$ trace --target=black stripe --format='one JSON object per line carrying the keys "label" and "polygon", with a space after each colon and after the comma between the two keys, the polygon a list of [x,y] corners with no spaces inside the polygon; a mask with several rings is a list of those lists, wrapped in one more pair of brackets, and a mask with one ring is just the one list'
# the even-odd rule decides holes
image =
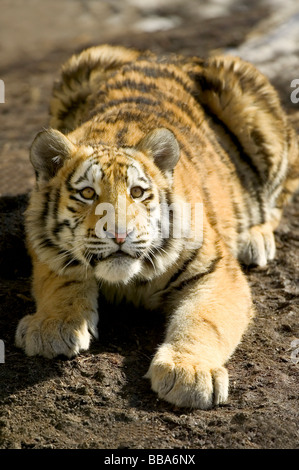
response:
{"label": "black stripe", "polygon": [[60,229],[59,228],[58,216],[59,212],[60,194],[60,190],[61,189],[57,188],[54,190],[54,194],[52,202],[52,220],[50,220],[55,222],[55,223],[54,227],[51,232],[56,238],[58,241],[59,239],[59,237],[58,237]]}
{"label": "black stripe", "polygon": [[66,268],[73,267],[83,264],[77,259],[72,258],[74,257],[68,256],[69,252],[65,250],[60,250],[58,253],[58,255],[65,255],[65,258],[62,263]]}
{"label": "black stripe", "polygon": [[[244,230],[243,214],[240,207],[240,203],[235,201],[233,192],[231,192],[231,198],[233,209],[235,215],[236,223],[237,221],[236,232],[239,234],[243,232]],[[250,216],[250,212],[246,215]]]}
{"label": "black stripe", "polygon": [[266,183],[269,178],[271,177],[270,172],[273,166],[273,164],[271,161],[272,153],[267,151],[267,142],[262,132],[261,132],[256,128],[255,128],[250,132],[250,137],[258,148],[259,148],[259,157],[257,158],[265,157],[262,163],[266,163],[266,170],[261,170],[260,173],[264,183]]}
{"label": "black stripe", "polygon": [[[110,160],[102,165],[102,168],[104,168],[106,172],[110,169],[110,168],[115,166],[115,160]],[[117,167],[118,169],[126,167],[128,167],[128,166],[127,162],[123,162],[119,161],[117,163]],[[129,165],[132,166],[132,165],[133,164]]]}
{"label": "black stripe", "polygon": [[95,239],[89,238],[91,239],[86,240],[86,245],[87,243],[94,246],[95,248],[98,245],[106,245],[107,243],[107,242],[102,240],[98,238],[99,239]]}
{"label": "black stripe", "polygon": [[[242,69],[234,69],[234,75],[238,78],[239,82],[241,88],[244,93],[248,93],[248,90],[253,91],[258,98],[258,100],[263,102],[263,106],[265,106],[270,112],[272,116],[279,120],[281,119],[281,111],[277,105],[272,105],[273,97],[273,93],[269,92],[270,88],[269,86],[270,84],[266,78],[262,77],[264,79],[261,84],[257,82],[256,76],[251,73],[248,73],[248,67],[246,70]],[[260,79],[260,77],[257,78]]]}
{"label": "black stripe", "polygon": [[[173,226],[174,228],[173,219],[173,210],[169,210],[171,211],[168,211],[169,221],[169,238],[173,238]],[[166,201],[167,206],[170,207],[173,202],[173,199],[171,191],[168,189],[167,188],[164,192],[164,194]],[[161,203],[161,198],[160,201]]]}
{"label": "black stripe", "polygon": [[[182,151],[186,156],[189,162],[197,168],[202,190],[203,190],[205,201],[203,202],[208,203],[209,207],[209,211],[204,211],[210,224],[215,230],[218,235],[220,236],[218,231],[217,218],[216,212],[214,208],[213,201],[209,191],[205,183],[209,179],[205,176],[203,179],[202,174],[204,169],[207,175],[207,170],[205,166],[205,160],[201,159],[200,161],[196,158],[194,156],[182,143],[181,145],[179,138],[177,138],[180,145]],[[180,161],[185,168],[187,173],[189,171],[185,164],[183,159],[181,157]]]}
{"label": "black stripe", "polygon": [[98,255],[92,254],[92,256],[91,257],[86,255],[85,257],[86,259],[93,268],[98,264],[101,258],[98,257]]}
{"label": "black stripe", "polygon": [[70,206],[67,206],[66,209],[73,213],[77,213],[77,210],[74,208]]}
{"label": "black stripe", "polygon": [[83,175],[78,178],[74,183],[75,185],[78,184],[83,181],[87,179],[87,175],[89,171],[93,164],[93,163],[92,161],[85,171]]}
{"label": "black stripe", "polygon": [[142,181],[146,183],[149,183],[149,180],[148,179],[144,177],[139,175],[139,171],[137,167],[135,167],[138,172],[138,178],[141,182]]}
{"label": "black stripe", "polygon": [[80,260],[72,258],[68,258],[70,259],[66,262],[65,263],[65,267],[67,268],[76,267],[82,264]]}
{"label": "black stripe", "polygon": [[174,282],[177,281],[180,276],[184,273],[187,268],[196,258],[199,252],[200,248],[197,248],[197,249],[193,251],[190,257],[186,260],[184,262],[179,270],[175,272],[163,289],[163,291],[168,290]]}
{"label": "black stripe", "polygon": [[153,200],[155,196],[154,195],[152,192],[151,194],[141,201],[142,203],[147,202]]}
{"label": "black stripe", "polygon": [[[269,189],[270,189],[272,195],[282,183],[285,178],[288,170],[287,165],[284,172],[282,173],[281,171],[286,159],[288,159],[288,156],[290,144],[290,134],[288,131],[285,137],[287,146],[287,149],[283,149],[282,153],[280,156],[280,161],[274,174],[275,175],[271,175],[271,180],[272,184]],[[286,151],[286,155],[285,156],[284,151]],[[295,169],[294,167],[293,170]]]}
{"label": "black stripe", "polygon": [[[228,152],[224,150],[222,146],[218,141],[214,132],[214,130],[212,134],[206,135],[211,142],[216,151],[217,155],[225,165],[228,168],[230,180],[233,177],[238,177],[236,174],[236,169],[235,165],[233,165],[231,160],[228,156]],[[241,233],[243,230],[243,214],[240,207],[240,202],[237,203],[235,199],[234,187],[230,184],[227,184],[227,188],[230,192],[230,200],[232,205],[232,209],[234,213],[236,220],[236,229],[237,233]],[[251,205],[247,205],[247,217],[251,218],[250,217],[251,213]],[[247,201],[242,193],[242,206],[243,208]],[[210,154],[215,162],[215,153]]]}
{"label": "black stripe", "polygon": [[[175,81],[190,97],[194,97],[194,91],[182,77],[176,74],[174,70],[169,70],[169,64],[160,64],[154,63],[144,65],[142,63],[131,63],[123,68],[123,74],[129,75],[133,72],[137,72],[149,78],[161,78]],[[128,78],[121,82],[117,82],[107,85],[107,90],[112,89],[117,89],[127,85],[128,89],[132,88],[145,93],[155,90],[159,93],[156,93],[157,101],[151,104],[156,107],[157,105],[161,106],[160,97],[160,93],[164,93],[163,98],[163,102],[167,101],[171,104],[175,104],[182,111],[186,113],[195,124],[198,121],[194,117],[191,107],[187,105],[187,103],[175,99],[175,95],[168,97],[167,94],[167,86],[165,91],[153,83],[149,84],[141,82],[137,82],[129,78]],[[122,100],[111,100],[101,105],[99,112],[107,109],[111,102],[115,102],[115,105],[118,106]],[[136,99],[146,100],[146,98],[142,96],[136,98],[132,97],[123,100],[126,102],[134,101]],[[95,115],[98,111],[96,108]]]}
{"label": "black stripe", "polygon": [[144,105],[154,107],[161,106],[161,102],[152,99],[146,98],[143,96],[137,96],[135,97],[126,97],[119,99],[115,99],[111,100],[106,103],[102,104],[95,108],[95,109],[91,114],[90,116],[91,118],[106,111],[110,108],[114,107],[118,107],[123,104],[133,104]]}
{"label": "black stripe", "polygon": [[[201,161],[201,165],[199,165],[198,159],[191,154],[189,154],[185,151],[189,158],[192,163],[196,166],[198,170],[199,178],[201,178],[201,186],[204,193],[205,197],[209,203],[211,212],[212,212],[212,218],[209,213],[210,212],[206,212],[207,217],[211,225],[216,228],[215,220],[217,220],[217,218],[213,203],[214,201],[211,197],[210,193],[204,182],[208,179],[206,178],[202,179],[201,176],[204,165],[205,168],[205,161],[203,158]],[[238,177],[236,174],[236,167],[228,156],[228,152],[225,151],[223,147],[219,143],[212,128],[212,134],[206,134],[206,136],[210,141],[221,161],[228,169],[230,178],[234,176]],[[232,205],[233,210],[235,214],[237,221],[237,226],[236,231],[241,234],[243,225],[242,222],[242,213],[239,206],[235,201],[235,197],[232,184],[227,184],[227,188],[230,192],[230,198]],[[247,200],[242,193],[242,203],[246,206],[247,210],[247,215],[250,219],[251,211],[251,204],[246,204]],[[219,163],[219,159],[216,163],[214,153],[210,153],[209,155],[214,162],[215,168],[217,163]]]}
{"label": "black stripe", "polygon": [[137,240],[135,241],[130,242],[135,245],[146,244],[146,240]]}
{"label": "black stripe", "polygon": [[[241,143],[236,136],[221,119],[218,118],[207,106],[199,102],[207,115],[216,125],[220,126],[229,137],[232,142],[236,148],[242,161],[247,164],[251,171],[255,176],[260,184],[262,184],[264,179],[259,170],[255,165],[251,158],[245,151]],[[233,163],[237,168],[237,166],[234,160]],[[231,157],[230,153],[227,154]],[[238,168],[237,169],[238,172]]]}
{"label": "black stripe", "polygon": [[56,218],[58,214],[59,210],[60,196],[60,189],[56,187],[51,195],[52,209],[52,214],[53,218]]}
{"label": "black stripe", "polygon": [[222,238],[220,235],[219,231],[218,222],[217,223],[218,218],[214,207],[214,202],[212,198],[209,190],[205,183],[208,179],[203,180],[202,178],[201,181],[201,188],[203,192],[205,200],[204,203],[204,212],[210,224],[214,229],[219,237]]}
{"label": "black stripe", "polygon": [[169,69],[167,63],[165,67],[161,67],[161,64],[151,64],[151,66],[146,66],[137,64],[131,64],[128,68],[129,71],[133,71],[138,72],[149,78],[160,78],[169,79],[177,82],[188,94],[192,95],[192,90],[184,80],[180,76],[176,75],[174,71]]}
{"label": "black stripe", "polygon": [[77,284],[81,284],[81,281],[75,280],[70,280],[72,281],[67,281],[60,285],[60,287],[59,285],[55,291],[56,292],[58,290],[66,288]]}
{"label": "black stripe", "polygon": [[127,124],[133,122],[139,122],[140,124],[141,116],[140,112],[135,112],[134,113],[132,109],[120,109],[122,110],[118,110],[117,114],[111,114],[101,116],[101,121],[105,124],[112,124],[119,123],[121,119],[123,122]]}
{"label": "black stripe", "polygon": [[76,170],[75,167],[70,173],[67,178],[65,182],[66,187],[68,191],[73,192],[75,191],[71,184],[70,183],[71,180]]}
{"label": "black stripe", "polygon": [[68,287],[75,284],[81,284],[81,281],[75,280],[71,280],[73,281],[67,281],[60,287]]}
{"label": "black stripe", "polygon": [[[183,146],[178,134],[187,135],[191,133],[190,125],[186,125],[177,120],[177,116],[171,110],[163,111],[163,108],[153,110],[148,114],[146,114],[135,108],[125,108],[123,109],[118,109],[116,113],[107,112],[107,115],[102,115],[97,121],[98,125],[104,123],[105,127],[108,124],[119,124],[122,120],[127,125],[131,123],[135,123],[142,124],[142,121],[147,123],[150,128],[161,127],[161,120],[164,120],[163,126],[169,128],[175,135],[182,150]],[[198,135],[193,135],[198,141]],[[102,130],[98,131],[102,133]]]}
{"label": "black stripe", "polygon": [[[180,146],[181,150],[185,152],[187,156],[191,159],[190,153],[185,148],[180,138],[179,133],[185,136],[192,133],[190,126],[182,124],[183,123],[177,121],[177,117],[170,109],[166,112],[163,111],[163,108],[150,113],[150,115],[146,116],[139,111],[135,109],[121,109],[117,111],[117,114],[114,113],[101,116],[101,121],[97,121],[106,125],[109,124],[119,124],[121,120],[127,125],[132,122],[140,124],[142,121],[142,119],[148,122],[149,126],[153,128],[161,126],[161,119],[165,120],[165,125],[163,122],[163,125],[173,131]],[[193,134],[193,138],[198,139],[198,135]],[[175,125],[170,123],[175,122]]]}
{"label": "black stripe", "polygon": [[[173,239],[173,216],[172,211],[170,211],[169,222],[169,237],[165,237],[161,238],[162,242],[159,246],[151,248],[151,252],[150,253],[149,258],[144,258],[143,262],[150,268],[154,269],[156,257],[165,256],[165,252],[169,249]],[[163,202],[170,206],[172,202],[172,194],[170,190],[166,189],[166,190],[160,193],[160,203]],[[161,229],[161,221],[159,221],[159,232]]]}
{"label": "black stripe", "polygon": [[86,203],[72,195],[69,196],[70,199],[80,203],[83,205],[87,204]]}
{"label": "black stripe", "polygon": [[[259,223],[265,223],[266,217],[263,198],[261,193],[264,182],[264,178],[260,174],[259,169],[255,166],[250,157],[244,150],[241,144],[237,138],[223,122],[205,105],[201,104],[205,112],[210,119],[225,132],[235,147],[237,152],[239,155],[239,159],[236,159],[232,153],[224,149],[229,157],[236,171],[236,174],[243,188],[248,192],[249,196],[257,201],[260,215]],[[250,207],[246,203],[248,215],[251,213]],[[240,163],[245,165],[246,169],[241,170]],[[212,128],[216,135],[218,131]],[[221,138],[220,143],[221,145]]]}
{"label": "black stripe", "polygon": [[61,222],[57,222],[52,232],[57,239],[59,239],[59,234],[65,227],[69,228],[73,235],[73,231],[75,227],[71,227],[70,221],[66,219]]}
{"label": "black stripe", "polygon": [[207,77],[205,72],[202,73],[196,73],[190,74],[188,75],[193,77],[192,78],[195,83],[203,92],[207,91],[211,91],[218,95],[220,97],[222,93],[224,90],[224,86],[221,80],[217,78],[217,76],[213,77],[209,76],[210,77]]}
{"label": "black stripe", "polygon": [[219,257],[213,259],[210,263],[207,269],[203,272],[198,273],[191,277],[183,281],[178,285],[171,288],[169,292],[169,293],[173,293],[175,291],[179,291],[187,287],[190,287],[196,283],[197,281],[202,280],[215,271],[218,264],[222,258],[221,256],[217,256]]}
{"label": "black stripe", "polygon": [[128,132],[128,126],[125,125],[117,132],[116,137],[116,145],[120,147],[122,147],[126,145],[126,140],[125,138]]}
{"label": "black stripe", "polygon": [[49,190],[44,193],[44,199],[42,209],[41,217],[41,221],[43,225],[45,224],[47,215],[48,215],[49,209],[49,204],[50,192]]}
{"label": "black stripe", "polygon": [[202,322],[207,324],[214,332],[217,337],[218,341],[221,342],[222,340],[222,335],[220,331],[214,322],[211,321],[205,318],[202,318],[201,320]]}
{"label": "black stripe", "polygon": [[[125,80],[115,82],[111,84],[108,83],[106,86],[106,90],[108,91],[113,90],[117,90],[121,89],[126,88],[130,90],[135,90],[139,91],[143,93],[150,93],[154,90],[157,90],[157,86],[152,82],[153,83],[136,82],[136,81],[129,78],[123,79]],[[101,94],[103,93],[102,91]]]}
{"label": "black stripe", "polygon": [[[96,107],[94,111],[92,112],[91,117],[93,117],[99,114],[103,114],[105,112],[110,108],[116,107],[118,108],[124,104],[131,104],[133,103],[139,105],[149,106],[153,108],[153,112],[159,116],[166,116],[168,120],[169,118],[165,112],[161,113],[161,109],[166,109],[167,114],[173,116],[177,121],[177,117],[173,111],[164,107],[166,102],[170,105],[175,105],[182,112],[195,124],[199,124],[193,113],[192,108],[187,104],[181,100],[177,100],[173,97],[168,98],[166,94],[163,98],[163,105],[159,99],[155,100],[147,98],[143,96],[130,97],[126,97],[115,100],[115,99],[108,101],[105,103],[100,105],[100,107]],[[141,107],[140,110],[145,111]],[[140,120],[140,117],[137,119]]]}
{"label": "black stripe", "polygon": [[39,242],[39,247],[42,248],[57,248],[58,246],[50,239],[46,237],[47,238],[45,238]]}
{"label": "black stripe", "polygon": [[[200,93],[191,92],[204,111],[208,118],[218,126],[223,129],[230,139],[236,148],[239,154],[242,161],[247,164],[247,165],[262,185],[263,180],[264,180],[263,176],[253,162],[250,157],[245,151],[241,143],[237,137],[228,127],[208,106],[207,104],[203,103],[200,98]],[[217,79],[208,78],[201,74],[193,74],[192,78],[197,86],[203,91],[208,90],[216,91],[214,92],[220,96],[223,89],[222,83]],[[237,166],[236,162],[233,160],[232,162],[236,168]],[[244,182],[244,178],[242,174],[240,179]],[[230,157],[232,156],[227,152]]]}

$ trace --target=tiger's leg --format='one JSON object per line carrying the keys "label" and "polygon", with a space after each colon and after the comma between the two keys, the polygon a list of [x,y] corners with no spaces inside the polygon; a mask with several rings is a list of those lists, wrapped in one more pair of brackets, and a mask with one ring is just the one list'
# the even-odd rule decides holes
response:
{"label": "tiger's leg", "polygon": [[33,315],[26,315],[19,323],[16,333],[16,346],[24,349],[28,356],[40,355],[48,358],[52,358],[60,354],[71,357],[79,353],[79,351],[88,349],[92,336],[97,337],[97,324],[98,320],[97,305],[98,288],[95,279],[80,280],[76,277],[59,276],[51,271],[46,265],[34,259],[33,266],[34,270],[33,289],[37,305],[37,312]]}
{"label": "tiger's leg", "polygon": [[291,201],[292,197],[299,187],[299,157],[298,140],[296,135],[291,126],[287,131],[287,137],[286,141],[288,161],[287,171],[284,177],[274,184],[275,190],[271,192],[271,182],[268,186],[270,189],[265,199],[265,222],[251,227],[244,233],[240,235],[238,257],[241,262],[247,265],[265,266],[267,262],[273,260],[275,256],[275,243],[274,232],[279,225],[282,215],[284,207]]}
{"label": "tiger's leg", "polygon": [[237,262],[229,256],[220,260],[212,273],[209,267],[206,273],[198,274],[176,286],[170,295],[175,306],[169,322],[164,343],[158,349],[152,361],[146,377],[150,378],[153,390],[158,393],[159,397],[177,406],[206,409],[225,402],[228,395],[228,374],[224,365],[238,344],[252,316],[252,309],[251,298],[248,285]]}

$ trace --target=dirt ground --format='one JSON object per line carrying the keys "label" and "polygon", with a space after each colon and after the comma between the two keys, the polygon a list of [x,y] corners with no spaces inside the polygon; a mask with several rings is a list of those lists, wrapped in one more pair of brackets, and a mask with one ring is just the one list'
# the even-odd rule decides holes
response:
{"label": "dirt ground", "polygon": [[[252,39],[270,38],[277,25],[267,23],[274,15],[268,1],[224,1],[166,0],[147,2],[137,0],[89,1],[29,1],[3,0],[1,8],[0,30],[1,78],[5,84],[5,102],[0,105],[0,337],[5,346],[5,362],[0,364],[0,449],[212,449],[299,448],[298,414],[299,342],[298,314],[299,308],[299,194],[287,209],[276,235],[277,257],[267,268],[247,270],[257,314],[254,321],[228,365],[230,376],[230,395],[227,405],[208,411],[178,409],[158,399],[150,389],[149,381],[143,378],[155,350],[163,338],[164,318],[157,312],[153,314],[123,306],[114,311],[109,306],[101,311],[98,340],[93,342],[89,351],[72,360],[29,358],[14,346],[14,335],[18,321],[26,314],[35,312],[30,290],[31,267],[24,245],[23,215],[29,191],[35,181],[28,160],[28,148],[36,132],[47,125],[48,104],[52,84],[61,64],[72,53],[88,46],[107,42],[162,52],[174,51],[190,55],[206,56],[216,50],[229,51],[245,50]],[[299,131],[299,105],[291,102],[289,84],[299,70],[271,67],[281,59],[273,55],[269,61],[269,74],[296,126]],[[292,60],[299,62],[299,54],[293,50]],[[284,0],[284,4],[292,9],[294,2]],[[299,16],[291,11],[289,19]]]}

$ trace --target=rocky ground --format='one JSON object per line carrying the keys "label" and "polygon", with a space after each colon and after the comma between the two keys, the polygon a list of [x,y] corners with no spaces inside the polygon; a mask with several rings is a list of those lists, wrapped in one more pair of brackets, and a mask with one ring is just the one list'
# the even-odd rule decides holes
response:
{"label": "rocky ground", "polygon": [[1,67],[0,78],[5,82],[5,103],[0,104],[1,133],[0,144],[0,337],[5,346],[5,363],[0,363],[0,448],[76,448],[129,449],[298,448],[298,410],[299,346],[298,316],[299,312],[299,195],[287,209],[282,223],[277,231],[277,258],[265,269],[252,269],[247,272],[257,312],[254,322],[228,365],[230,376],[230,396],[227,405],[208,411],[177,409],[157,399],[144,376],[157,345],[162,340],[164,320],[158,312],[154,315],[124,307],[112,312],[109,307],[101,313],[99,336],[89,351],[72,360],[28,358],[14,346],[14,333],[20,317],[35,310],[30,291],[30,263],[24,247],[23,213],[34,178],[28,159],[28,148],[36,132],[47,125],[49,98],[52,84],[61,64],[73,52],[88,46],[107,42],[162,52],[174,51],[190,55],[206,56],[216,51],[234,53],[254,62],[271,80],[278,90],[284,105],[299,131],[299,104],[291,101],[291,81],[299,77],[299,9],[296,0],[240,1],[153,0],[69,1],[3,0],[1,5],[0,34]]}

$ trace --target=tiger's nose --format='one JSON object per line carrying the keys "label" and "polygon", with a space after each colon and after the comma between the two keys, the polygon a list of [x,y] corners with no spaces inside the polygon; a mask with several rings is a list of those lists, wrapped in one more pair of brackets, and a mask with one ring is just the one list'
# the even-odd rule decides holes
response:
{"label": "tiger's nose", "polygon": [[122,244],[125,242],[127,236],[127,232],[123,233],[118,233],[116,232],[114,237],[113,237],[116,243],[121,245]]}
{"label": "tiger's nose", "polygon": [[117,244],[122,245],[126,240],[126,239],[130,233],[130,232],[125,231],[127,232],[106,232],[106,236],[107,234],[108,238],[110,238],[114,239],[114,240]]}

